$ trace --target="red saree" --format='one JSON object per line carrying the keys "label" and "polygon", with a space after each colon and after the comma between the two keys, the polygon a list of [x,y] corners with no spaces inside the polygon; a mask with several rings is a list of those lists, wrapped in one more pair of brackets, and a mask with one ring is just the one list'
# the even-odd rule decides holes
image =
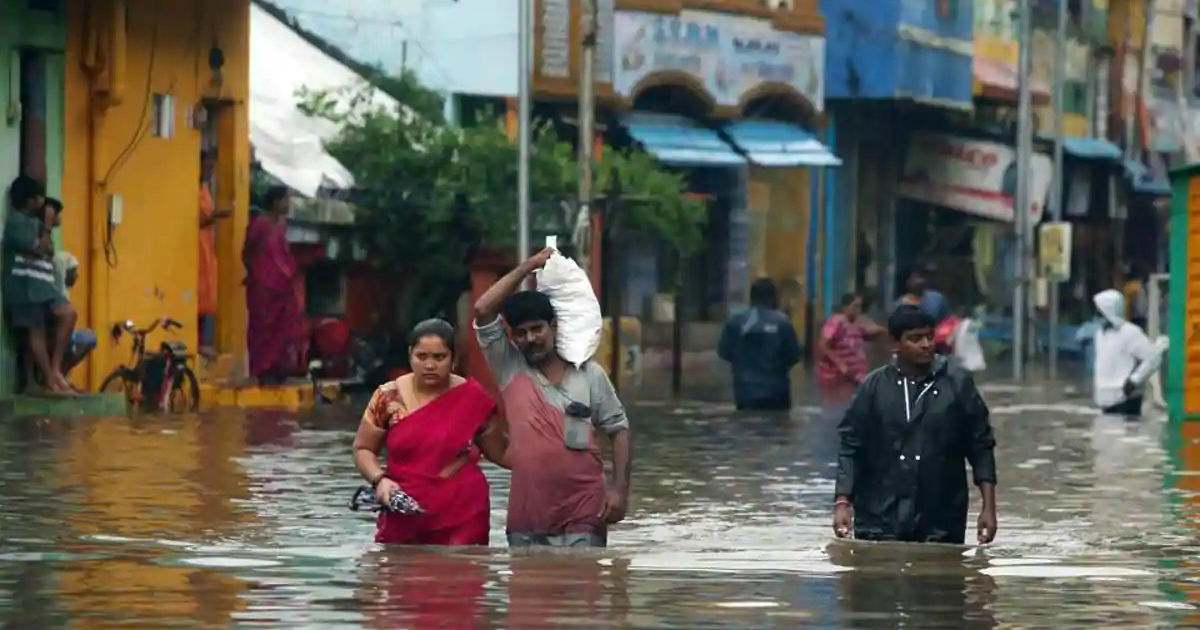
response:
{"label": "red saree", "polygon": [[286,376],[300,373],[303,360],[303,315],[296,289],[296,281],[299,276],[295,261],[288,248],[285,220],[275,220],[266,215],[258,215],[252,219],[247,231],[244,254],[247,270],[246,284],[248,319],[247,342],[250,373],[255,379],[265,375]]}
{"label": "red saree", "polygon": [[[487,545],[490,519],[489,486],[477,463],[480,454],[472,441],[490,418],[496,406],[494,401],[477,381],[470,379],[409,414],[398,418],[399,389],[394,382],[381,386],[368,407],[368,413],[386,421],[376,423],[387,428],[387,475],[417,501],[426,513],[407,515],[383,512],[378,519],[376,542],[421,545]],[[469,459],[448,478],[442,478],[440,474],[465,453]]]}

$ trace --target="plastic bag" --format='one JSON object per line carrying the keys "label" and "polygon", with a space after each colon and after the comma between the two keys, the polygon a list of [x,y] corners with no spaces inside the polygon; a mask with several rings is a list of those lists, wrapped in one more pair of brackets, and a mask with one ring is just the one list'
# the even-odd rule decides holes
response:
{"label": "plastic bag", "polygon": [[557,329],[556,348],[561,358],[577,367],[582,367],[596,352],[600,344],[603,321],[600,306],[587,275],[574,261],[555,252],[537,275],[537,289],[548,296],[555,310]]}

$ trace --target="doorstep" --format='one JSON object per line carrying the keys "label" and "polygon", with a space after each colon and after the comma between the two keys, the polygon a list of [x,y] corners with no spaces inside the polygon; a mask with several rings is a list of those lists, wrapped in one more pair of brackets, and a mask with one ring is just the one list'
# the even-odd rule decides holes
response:
{"label": "doorstep", "polygon": [[53,397],[18,395],[0,400],[0,417],[27,417],[72,418],[88,416],[124,416],[127,412],[125,396],[119,393],[113,394],[88,393],[74,396],[57,398]]}
{"label": "doorstep", "polygon": [[[209,409],[225,407],[298,410],[310,408],[317,404],[312,384],[307,381],[268,386],[255,384],[233,384],[228,382],[212,381],[200,383],[200,400],[202,409]],[[335,385],[322,385],[322,392],[326,398],[337,401],[340,397],[340,388]]]}

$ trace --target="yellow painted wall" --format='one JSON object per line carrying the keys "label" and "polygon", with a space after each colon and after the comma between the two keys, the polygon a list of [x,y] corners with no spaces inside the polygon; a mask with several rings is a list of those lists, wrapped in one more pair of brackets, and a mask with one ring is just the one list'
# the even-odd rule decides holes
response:
{"label": "yellow painted wall", "polygon": [[780,305],[790,316],[797,331],[804,331],[806,294],[814,288],[804,286],[806,271],[806,248],[810,215],[810,185],[809,168],[768,168],[750,167],[749,205],[753,221],[762,221],[762,228],[752,230],[757,236],[751,243],[750,265],[754,271],[773,279],[779,289]]}
{"label": "yellow painted wall", "polygon": [[[228,118],[220,125],[228,142],[223,144],[219,174],[224,202],[235,206],[235,217],[222,223],[217,235],[220,272],[220,347],[240,359],[244,354],[245,312],[240,252],[249,206],[249,156],[247,110],[249,86],[249,0],[70,0],[68,16],[65,125],[63,245],[81,260],[80,281],[71,296],[81,315],[81,324],[96,328],[101,340],[88,369],[76,371],[76,378],[94,388],[111,368],[127,358],[127,340],[115,347],[107,332],[114,322],[131,319],[142,325],[165,315],[183,322],[186,329],[173,335],[196,349],[197,205],[201,132],[189,126],[189,110],[206,97],[228,102]],[[152,108],[147,105],[155,92],[174,95],[174,137],[159,138],[150,133]],[[110,261],[106,263],[107,198],[114,193],[123,196],[124,221],[112,230]],[[218,85],[208,67],[209,49],[215,45],[223,49],[225,62]],[[127,15],[126,25],[120,25],[120,14]]]}

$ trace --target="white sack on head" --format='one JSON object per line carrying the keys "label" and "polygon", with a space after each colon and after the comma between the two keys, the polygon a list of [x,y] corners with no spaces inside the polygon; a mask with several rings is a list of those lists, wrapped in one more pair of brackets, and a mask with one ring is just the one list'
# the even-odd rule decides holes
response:
{"label": "white sack on head", "polygon": [[537,289],[549,297],[555,312],[557,327],[556,345],[558,354],[567,362],[580,367],[594,355],[600,344],[603,322],[600,306],[586,272],[573,261],[555,252],[537,275]]}

